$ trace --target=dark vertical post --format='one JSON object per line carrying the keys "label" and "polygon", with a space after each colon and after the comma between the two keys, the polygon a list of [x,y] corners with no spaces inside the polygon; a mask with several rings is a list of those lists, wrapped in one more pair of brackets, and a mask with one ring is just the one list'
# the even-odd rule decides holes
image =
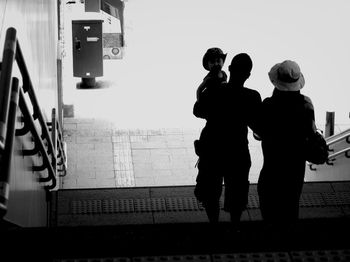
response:
{"label": "dark vertical post", "polygon": [[52,164],[54,171],[56,177],[57,171],[57,123],[56,110],[54,107],[52,110],[52,116],[51,133],[51,137],[53,145],[52,162]]}
{"label": "dark vertical post", "polygon": [[[53,145],[52,161],[51,161],[54,173],[54,175],[57,180],[57,124],[56,109],[54,108],[52,109],[51,118],[51,137]],[[51,203],[53,195],[53,192],[52,192],[48,190],[46,191],[47,197],[47,205],[48,215],[47,213],[48,219],[48,226],[51,226],[52,218],[52,209],[51,211],[52,205]]]}
{"label": "dark vertical post", "polygon": [[335,112],[326,112],[326,118],[325,133],[325,137],[328,137],[334,135],[335,116]]}
{"label": "dark vertical post", "polygon": [[62,40],[61,35],[63,30],[62,27],[61,23],[62,23],[61,19],[62,13],[62,4],[61,0],[57,0],[57,18],[58,24],[57,28],[58,34],[58,42],[59,46],[57,62],[57,81],[58,107],[57,105],[58,113],[58,122],[59,122],[62,127],[63,125],[63,100],[62,79],[62,63],[61,42]]}
{"label": "dark vertical post", "polygon": [[57,38],[60,42],[61,38],[61,29],[60,31],[61,25],[61,0],[57,0],[57,28],[58,38]]}
{"label": "dark vertical post", "polygon": [[63,126],[63,96],[62,77],[62,61],[61,59],[57,59],[57,81],[58,99],[58,107],[57,105],[58,111],[58,121],[61,126]]}

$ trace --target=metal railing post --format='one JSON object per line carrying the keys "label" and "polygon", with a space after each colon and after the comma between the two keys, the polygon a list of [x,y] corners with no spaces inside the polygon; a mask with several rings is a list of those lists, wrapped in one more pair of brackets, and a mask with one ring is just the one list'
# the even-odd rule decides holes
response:
{"label": "metal railing post", "polygon": [[57,177],[57,140],[57,125],[56,112],[54,107],[52,110],[51,128],[52,140],[53,146],[52,163],[53,169],[55,173],[56,179]]}
{"label": "metal railing post", "polygon": [[11,86],[12,78],[12,69],[16,51],[16,30],[13,28],[9,28],[6,33],[6,35],[3,53],[3,58],[0,79],[0,151],[4,150],[7,131],[7,123],[9,111],[10,95]]}
{"label": "metal railing post", "polygon": [[326,119],[325,132],[325,136],[326,138],[331,136],[334,135],[335,118],[335,112],[326,112]]}

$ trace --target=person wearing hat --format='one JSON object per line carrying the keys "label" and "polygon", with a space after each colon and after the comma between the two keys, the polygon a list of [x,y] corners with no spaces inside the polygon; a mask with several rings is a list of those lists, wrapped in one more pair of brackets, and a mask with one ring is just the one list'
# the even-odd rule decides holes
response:
{"label": "person wearing hat", "polygon": [[197,100],[198,100],[201,93],[207,88],[227,81],[227,74],[222,70],[227,54],[224,54],[222,50],[220,48],[214,47],[213,48],[209,48],[204,55],[202,60],[202,64],[205,69],[210,72],[205,76],[205,77],[199,87],[197,88],[196,95]]}
{"label": "person wearing hat", "polygon": [[261,96],[256,90],[250,89],[243,85],[250,76],[253,65],[252,61],[249,55],[245,53],[241,53],[234,56],[229,67],[230,76],[228,82],[211,88],[211,87],[201,95],[198,101],[198,106],[194,108],[193,114],[197,117],[205,119],[206,123],[199,140],[199,152],[198,173],[194,193],[198,201],[202,203],[206,211],[210,223],[214,225],[219,221],[220,209],[220,199],[223,192],[223,183],[225,187],[224,194],[224,211],[230,214],[232,228],[235,232],[239,228],[241,216],[247,205],[248,200],[249,182],[249,173],[251,165],[251,161],[248,144],[248,128],[254,130],[257,125],[257,113],[261,104]]}
{"label": "person wearing hat", "polygon": [[304,147],[307,136],[316,129],[315,125],[314,108],[311,99],[300,92],[305,84],[304,76],[299,66],[295,61],[290,60],[286,60],[273,66],[268,74],[270,80],[274,87],[272,96],[264,99],[261,107],[259,120],[260,124],[257,135],[261,140],[262,149],[264,161],[258,180],[258,191],[261,213],[264,221],[271,226],[276,226],[280,229],[292,225],[298,220],[299,212],[299,199],[302,191],[305,173],[306,160]]}

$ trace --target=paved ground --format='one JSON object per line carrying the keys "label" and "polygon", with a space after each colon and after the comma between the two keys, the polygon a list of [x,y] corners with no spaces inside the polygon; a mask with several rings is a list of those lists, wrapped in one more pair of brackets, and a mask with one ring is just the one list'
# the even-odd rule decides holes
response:
{"label": "paved ground", "polygon": [[[57,204],[56,208],[57,220],[55,223],[60,226],[74,226],[148,224],[183,223],[197,223],[208,222],[207,217],[203,208],[200,203],[198,203],[193,194],[194,186],[163,186],[161,187],[117,188],[91,189],[77,189],[61,190],[57,192],[56,198]],[[305,219],[328,218],[350,218],[350,182],[311,182],[305,183],[300,201],[300,218]],[[250,185],[248,204],[248,208],[244,213],[242,217],[242,221],[262,221],[259,206],[259,200],[255,183]],[[222,211],[220,215],[220,222],[229,222],[229,217],[226,212]],[[223,207],[223,195],[221,201],[221,207]]]}
{"label": "paved ground", "polygon": [[[194,185],[197,172],[195,165],[198,159],[194,152],[193,141],[199,137],[200,129],[131,129],[120,129],[112,122],[106,120],[65,118],[64,127],[64,139],[67,144],[68,166],[68,171],[62,182],[62,189],[79,188],[137,187],[150,186],[161,186]],[[250,142],[250,149],[253,162],[250,175],[251,182],[256,183],[262,162],[260,143],[251,137]]]}

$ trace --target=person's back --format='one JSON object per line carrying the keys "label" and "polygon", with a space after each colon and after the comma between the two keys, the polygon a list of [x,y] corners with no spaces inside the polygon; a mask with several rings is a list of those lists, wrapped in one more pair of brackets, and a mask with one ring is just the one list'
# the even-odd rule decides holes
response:
{"label": "person's back", "polygon": [[241,86],[236,86],[230,82],[226,84],[223,84],[218,92],[218,102],[213,106],[211,114],[208,115],[208,125],[212,127],[211,129],[214,134],[224,134],[224,136],[220,136],[230,141],[235,141],[238,145],[247,146],[248,142],[247,136],[248,132],[248,127],[253,127],[256,120],[258,107],[261,101],[260,95],[257,91]]}
{"label": "person's back", "polygon": [[[210,145],[211,150],[216,150],[222,152],[216,156],[223,158],[222,160],[242,157],[246,159],[248,150],[248,128],[254,129],[257,115],[261,101],[260,94],[256,91],[245,87],[233,86],[229,83],[227,83],[209,93],[211,99],[208,102],[205,113],[207,121],[204,129],[201,134],[200,140],[205,144]],[[203,112],[193,112],[198,115],[204,114]]]}
{"label": "person's back", "polygon": [[224,210],[231,213],[231,221],[236,225],[239,223],[241,215],[247,204],[249,185],[249,173],[251,162],[249,153],[247,135],[249,127],[254,129],[256,121],[257,112],[261,102],[260,94],[256,91],[244,87],[244,83],[250,75],[252,64],[250,57],[246,54],[239,54],[233,58],[230,67],[229,65],[230,77],[228,84],[223,84],[207,91],[203,97],[198,101],[198,105],[194,109],[194,115],[207,120],[206,125],[202,132],[200,140],[203,151],[199,158],[197,182],[195,193],[198,200],[203,203],[207,211],[208,217],[214,222],[218,220],[219,201],[223,179],[225,184],[225,197]]}
{"label": "person's back", "polygon": [[305,173],[305,165],[306,163],[304,150],[307,136],[314,130],[314,112],[312,103],[310,99],[299,92],[303,88],[305,81],[299,67],[294,61],[287,60],[282,63],[277,64],[269,71],[269,77],[275,88],[272,96],[264,100],[261,107],[259,121],[261,121],[258,133],[261,139],[264,159],[263,166],[259,176],[258,185],[258,190],[261,210],[263,218],[266,222],[277,224],[294,222],[298,218],[299,204],[299,200],[303,185]]}
{"label": "person's back", "polygon": [[[309,98],[297,92],[283,92],[276,89],[271,97],[264,99],[261,113],[263,116],[264,131],[262,144],[265,150],[269,150],[266,161],[271,160],[268,158],[273,156],[275,162],[277,158],[283,162],[283,160],[289,160],[288,156],[305,158],[301,149],[304,147],[306,134],[310,131],[310,121],[312,117],[312,105]],[[282,156],[280,153],[281,151],[287,151]]]}

